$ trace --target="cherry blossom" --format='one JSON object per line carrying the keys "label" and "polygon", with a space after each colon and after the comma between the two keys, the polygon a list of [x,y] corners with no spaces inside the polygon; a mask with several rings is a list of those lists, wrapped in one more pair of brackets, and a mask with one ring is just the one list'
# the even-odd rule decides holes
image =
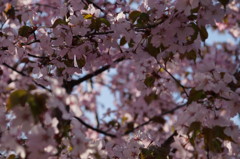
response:
{"label": "cherry blossom", "polygon": [[[1,0],[0,5],[0,110],[0,154],[2,158],[36,159],[40,158],[53,159],[155,159],[182,158],[186,159],[195,158],[203,159],[214,158],[240,158],[240,137],[239,124],[232,119],[239,119],[240,106],[239,29],[239,0],[165,0],[161,1],[151,0],[133,0],[129,1],[119,0],[113,1],[93,0]],[[231,43],[227,41],[209,44],[207,40],[213,30],[230,36],[234,39]],[[106,90],[110,92],[112,96],[106,96]]]}

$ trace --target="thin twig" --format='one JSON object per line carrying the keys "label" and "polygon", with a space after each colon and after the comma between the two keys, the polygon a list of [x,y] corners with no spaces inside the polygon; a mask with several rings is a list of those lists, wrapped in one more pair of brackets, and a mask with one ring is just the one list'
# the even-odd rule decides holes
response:
{"label": "thin twig", "polygon": [[22,46],[34,44],[32,43],[39,43],[41,41],[39,40],[35,40],[27,43],[21,43]]}
{"label": "thin twig", "polygon": [[186,106],[188,104],[182,104],[184,105],[180,105],[168,111],[166,111],[159,115],[155,116],[151,118],[147,121],[141,124],[130,130],[125,132],[124,135],[127,135],[144,126],[147,125],[153,121],[155,121],[153,120],[157,117],[163,117],[165,115],[173,113],[177,110],[181,108]]}
{"label": "thin twig", "polygon": [[[184,105],[180,105],[174,108],[159,115],[149,119],[148,121],[143,123],[132,129],[126,132],[121,136],[123,136],[127,135],[133,132],[141,127],[142,127],[150,123],[154,120],[155,117],[162,117],[167,114],[170,114],[181,108],[186,106],[186,104],[182,104]],[[98,127],[96,128],[90,125],[85,122],[80,118],[75,116],[74,118],[75,118],[82,124],[86,127],[92,130],[102,134],[106,136],[113,137],[111,138],[116,138],[117,136],[117,135],[109,133],[98,128]],[[176,135],[176,131],[172,136],[168,137],[170,138]],[[166,142],[169,140],[164,141]]]}
{"label": "thin twig", "polygon": [[43,59],[48,59],[48,57],[44,56],[38,56],[28,53],[27,55],[31,57]]}
{"label": "thin twig", "polygon": [[91,4],[96,8],[100,10],[102,11],[100,12],[104,12],[102,13],[106,14],[105,10],[103,9],[91,0],[87,0],[85,1],[89,4]]}
{"label": "thin twig", "polygon": [[187,97],[189,97],[188,93],[186,91],[185,86],[184,86],[170,73],[166,68],[162,68],[173,78],[171,79],[175,79],[174,80],[179,86],[183,88],[183,90]]}
{"label": "thin twig", "polygon": [[[5,63],[1,64],[8,68],[17,73],[25,77],[29,77],[29,76],[20,71],[19,71],[13,67]],[[32,79],[35,84],[40,87],[48,91],[48,92],[52,92],[50,89],[39,83]]]}
{"label": "thin twig", "polygon": [[9,19],[5,20],[2,24],[0,28],[0,30],[2,30],[5,24],[6,24],[8,20]]}
{"label": "thin twig", "polygon": [[54,9],[59,9],[59,8],[51,5],[38,3],[33,4],[31,5],[43,6],[41,7],[46,7]]}
{"label": "thin twig", "polygon": [[97,121],[97,126],[95,127],[99,128],[100,127],[100,123],[98,114],[97,109],[95,113],[96,123]]}
{"label": "thin twig", "polygon": [[82,35],[73,36],[79,38],[86,37],[90,37],[96,35],[105,35],[114,33],[114,31],[110,30],[108,31],[101,32],[97,32],[87,33],[88,34],[81,36]]}

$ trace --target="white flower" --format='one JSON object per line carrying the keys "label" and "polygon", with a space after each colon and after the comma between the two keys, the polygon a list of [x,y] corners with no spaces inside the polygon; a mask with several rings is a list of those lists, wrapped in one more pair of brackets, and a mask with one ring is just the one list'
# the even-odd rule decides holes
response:
{"label": "white flower", "polygon": [[99,17],[99,16],[101,12],[100,10],[95,8],[91,3],[89,6],[88,4],[88,9],[87,10],[83,10],[82,13],[85,14],[90,14],[96,16],[94,17]]}

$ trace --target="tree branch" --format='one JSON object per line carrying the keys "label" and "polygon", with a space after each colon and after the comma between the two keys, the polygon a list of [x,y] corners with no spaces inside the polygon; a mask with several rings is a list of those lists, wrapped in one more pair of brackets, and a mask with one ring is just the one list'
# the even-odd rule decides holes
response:
{"label": "tree branch", "polygon": [[87,0],[85,1],[89,4],[91,4],[96,8],[100,10],[102,11],[100,12],[104,12],[102,13],[106,14],[105,10],[103,9],[91,0]]}
{"label": "tree branch", "polygon": [[86,123],[80,118],[75,116],[74,118],[75,118],[82,124],[86,127],[97,132],[102,134],[106,136],[113,137],[111,138],[116,138],[117,136],[113,134],[109,133],[97,128],[95,128],[90,125]]}
{"label": "tree branch", "polygon": [[[161,114],[157,116],[155,116],[151,118],[147,121],[130,130],[126,132],[121,136],[123,136],[127,135],[144,126],[150,123],[154,120],[155,117],[162,117],[167,114],[170,114],[181,108],[186,106],[186,104],[182,104],[184,105],[180,105],[172,109]],[[90,125],[85,122],[80,118],[75,116],[74,118],[75,118],[82,124],[89,129],[90,129],[97,132],[109,137],[116,138],[117,136],[117,135],[109,133],[98,128],[94,128],[94,127]],[[173,139],[171,138],[176,135],[176,131],[173,135],[168,138],[169,139],[164,142],[167,142],[168,144],[168,140]]]}
{"label": "tree branch", "polygon": [[[110,63],[109,65],[106,65],[99,69],[89,74],[88,74],[77,80],[66,81],[65,79],[63,82],[63,87],[66,89],[67,93],[71,93],[74,86],[75,86],[81,83],[94,77],[109,69],[111,67]],[[120,58],[114,61],[114,63],[117,63],[122,61],[126,58],[123,57],[121,58]]]}
{"label": "tree branch", "polygon": [[[5,63],[1,64],[8,68],[17,73],[25,77],[29,77],[29,76],[20,71],[19,71],[13,67]],[[48,91],[48,92],[52,92],[50,89],[41,84],[36,82],[36,81],[32,79],[35,85],[36,85]]]}
{"label": "tree branch", "polygon": [[187,88],[181,84],[180,81],[179,81],[168,71],[166,67],[163,67],[163,68],[171,77],[180,87],[182,87],[183,90],[187,97],[189,97],[189,96],[185,88]]}
{"label": "tree branch", "polygon": [[44,59],[48,59],[48,57],[44,56],[39,56],[28,53],[27,55],[34,58]]}
{"label": "tree branch", "polygon": [[160,66],[160,67],[164,69],[164,71],[168,73],[171,77],[183,90],[187,97],[189,97],[189,96],[185,88],[188,88],[184,86],[179,82],[181,81],[178,81],[167,69],[165,64],[165,66],[161,66],[163,65],[156,59],[158,58],[155,58],[157,62]]}
{"label": "tree branch", "polygon": [[147,121],[141,124],[130,130],[125,132],[124,135],[127,135],[144,126],[147,125],[153,121],[155,121],[153,120],[157,117],[163,117],[164,115],[173,113],[177,110],[181,108],[186,106],[188,104],[182,104],[184,105],[180,105],[168,111],[162,113],[162,114],[155,116],[151,118]]}

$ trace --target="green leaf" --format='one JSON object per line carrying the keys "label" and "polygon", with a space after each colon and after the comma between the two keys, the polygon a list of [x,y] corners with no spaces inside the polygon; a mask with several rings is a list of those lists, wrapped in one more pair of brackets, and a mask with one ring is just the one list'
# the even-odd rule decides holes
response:
{"label": "green leaf", "polygon": [[95,18],[97,19],[93,18],[91,20],[91,25],[90,23],[89,28],[92,30],[99,31],[102,26],[102,24],[104,24],[108,27],[110,27],[110,23],[107,19],[103,18]]}
{"label": "green leaf", "polygon": [[192,89],[191,89],[188,99],[188,104],[192,103],[194,101],[198,101],[198,100],[206,98],[206,95],[204,91],[202,90],[195,90],[194,88]]}
{"label": "green leaf", "polygon": [[98,18],[100,22],[104,24],[109,27],[110,27],[110,23],[107,19],[103,18]]}
{"label": "green leaf", "polygon": [[39,119],[39,117],[44,111],[45,113],[46,107],[46,105],[47,95],[43,94],[36,94],[38,93],[29,95],[27,101],[30,107],[32,113],[36,121],[40,120]]}
{"label": "green leaf", "polygon": [[146,25],[149,20],[149,15],[146,13],[141,13],[137,21],[137,27],[140,27]]}
{"label": "green leaf", "polygon": [[91,30],[99,31],[99,30],[101,26],[101,21],[96,19],[92,19],[91,24],[88,26],[92,29]]}
{"label": "green leaf", "polygon": [[219,153],[223,151],[222,146],[221,148],[222,142],[218,139],[216,138],[214,133],[213,133],[212,129],[205,127],[204,129],[203,127],[204,142],[206,151],[207,150],[209,150],[216,153]]}
{"label": "green leaf", "polygon": [[192,123],[191,124],[189,127],[187,134],[188,134],[193,131],[194,132],[202,130],[201,129],[201,122],[197,121],[196,121]]}
{"label": "green leaf", "polygon": [[95,158],[96,159],[102,159],[101,155],[97,152],[93,153],[93,155]]}
{"label": "green leaf", "polygon": [[74,64],[73,60],[69,59],[64,59],[64,61],[63,61],[66,66],[69,67],[74,67]]}
{"label": "green leaf", "polygon": [[139,16],[140,16],[141,12],[137,11],[133,11],[129,14],[129,18],[132,22],[133,23],[136,21]]}
{"label": "green leaf", "polygon": [[125,36],[123,36],[120,41],[120,46],[121,46],[125,45],[127,41],[126,42]]}
{"label": "green leaf", "polygon": [[219,138],[223,140],[229,140],[227,141],[235,142],[231,137],[226,135],[224,132],[224,131],[226,127],[216,126],[215,125],[212,129],[214,136]]}
{"label": "green leaf", "polygon": [[14,154],[10,154],[12,155],[9,155],[7,159],[16,159],[16,156]]}
{"label": "green leaf", "polygon": [[213,152],[219,153],[223,152],[224,148],[223,150],[222,144],[222,140],[221,142],[220,140],[216,138],[214,139],[209,143],[208,142],[209,146],[208,144],[209,148],[209,150]]}
{"label": "green leaf", "polygon": [[145,23],[149,21],[149,15],[146,13],[141,13],[139,17],[139,20],[143,23]]}
{"label": "green leaf", "polygon": [[52,28],[54,28],[58,26],[59,25],[67,25],[68,24],[65,20],[58,18],[58,20],[57,18],[51,27]]}
{"label": "green leaf", "polygon": [[151,40],[152,39],[148,39],[148,42],[146,47],[145,50],[146,51],[152,56],[154,57],[158,57],[157,56],[160,52],[160,48],[159,47],[157,48],[152,45]]}
{"label": "green leaf", "polygon": [[194,14],[190,15],[187,17],[189,20],[196,20],[197,19],[197,15],[192,15]]}
{"label": "green leaf", "polygon": [[24,37],[28,38],[34,31],[35,30],[31,27],[27,26],[24,26],[20,27],[18,31],[18,35]]}
{"label": "green leaf", "polygon": [[187,52],[184,54],[188,60],[192,60],[196,61],[197,55],[197,54],[195,50],[190,50],[192,51]]}
{"label": "green leaf", "polygon": [[206,27],[202,26],[199,28],[199,29],[201,40],[204,42],[208,37],[208,33]]}
{"label": "green leaf", "polygon": [[133,47],[135,43],[133,39],[130,39],[130,43],[129,41],[128,45],[131,49]]}
{"label": "green leaf", "polygon": [[153,76],[149,75],[148,74],[145,80],[144,79],[144,84],[148,87],[153,87],[154,86],[155,78]]}
{"label": "green leaf", "polygon": [[169,151],[170,153],[170,148],[161,147],[154,145],[152,145],[147,148],[141,148],[141,151],[139,157],[141,159],[168,159]]}
{"label": "green leaf", "polygon": [[77,60],[78,67],[79,66],[81,68],[85,66],[86,62],[85,58],[83,57]]}
{"label": "green leaf", "polygon": [[195,23],[191,23],[191,27],[193,28],[194,32],[194,34],[189,37],[191,38],[187,39],[187,44],[191,44],[195,42],[194,41],[197,39],[199,30],[197,25]]}
{"label": "green leaf", "polygon": [[127,123],[127,128],[125,132],[128,132],[133,130],[134,128],[134,122],[131,122]]}
{"label": "green leaf", "polygon": [[148,95],[144,97],[144,99],[147,104],[151,104],[151,102],[158,99],[158,95],[155,93],[153,92]]}
{"label": "green leaf", "polygon": [[200,8],[200,6],[197,7],[192,9],[191,10],[191,14],[198,13],[198,12]]}
{"label": "green leaf", "polygon": [[235,142],[231,137],[226,135],[224,132],[224,131],[226,127],[216,126],[215,126],[212,128],[204,127],[203,129],[204,141],[205,145],[205,149],[209,149],[211,151],[216,153],[220,153],[223,152],[222,142],[226,140],[230,141],[235,143]]}
{"label": "green leaf", "polygon": [[15,9],[12,5],[11,3],[6,3],[5,7],[4,12],[8,18],[14,19],[15,17]]}
{"label": "green leaf", "polygon": [[[192,123],[191,124],[189,127],[187,134],[188,135],[190,139],[190,143],[194,146],[195,144],[195,139],[197,136],[198,135],[201,133],[201,122],[197,121],[196,121]],[[190,137],[190,133],[192,132],[192,134]]]}
{"label": "green leaf", "polygon": [[163,117],[159,116],[154,116],[156,117],[153,117],[151,121],[156,122],[154,123],[164,124],[166,121]]}
{"label": "green leaf", "polygon": [[120,123],[116,120],[112,119],[114,120],[110,120],[107,124],[108,127],[115,127],[117,129],[121,128],[120,127]]}
{"label": "green leaf", "polygon": [[7,105],[6,103],[7,109],[8,110],[9,110],[13,108],[14,106],[19,105],[24,106],[27,100],[29,94],[28,93],[26,90],[18,90],[14,91],[14,92],[10,94],[9,98],[7,100]]}

